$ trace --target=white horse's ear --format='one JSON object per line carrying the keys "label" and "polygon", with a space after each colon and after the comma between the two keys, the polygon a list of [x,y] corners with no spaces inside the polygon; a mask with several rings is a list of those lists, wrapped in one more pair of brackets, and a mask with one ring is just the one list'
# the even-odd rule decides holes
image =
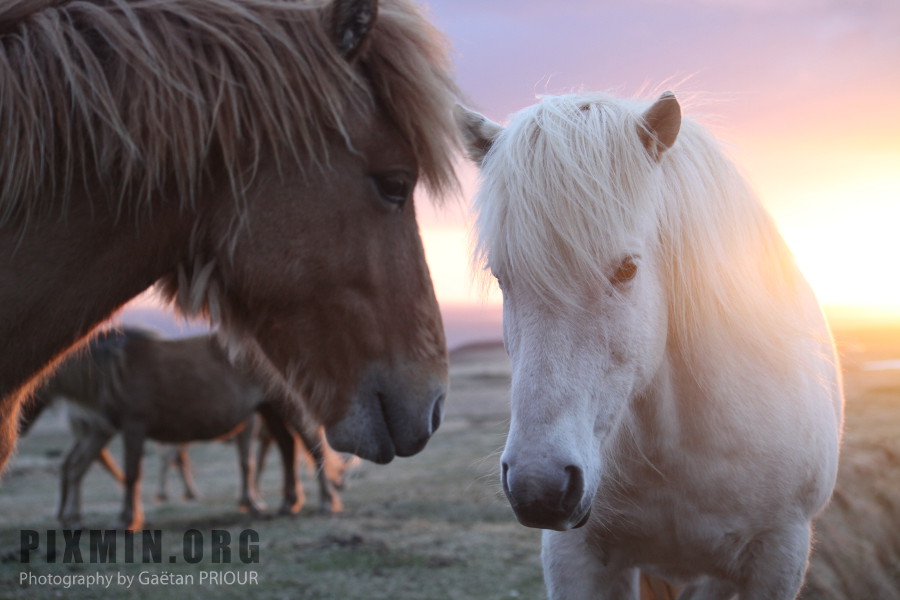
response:
{"label": "white horse's ear", "polygon": [[331,35],[339,53],[351,62],[357,58],[364,48],[377,16],[378,6],[378,0],[334,0],[331,9]]}
{"label": "white horse's ear", "polygon": [[682,115],[680,106],[673,92],[665,92],[660,97],[643,115],[642,122],[637,130],[643,145],[654,160],[659,160],[662,154],[674,144],[680,129]]}
{"label": "white horse's ear", "polygon": [[471,160],[481,165],[498,134],[503,130],[502,126],[490,120],[478,113],[457,105],[455,113],[456,121],[467,153]]}

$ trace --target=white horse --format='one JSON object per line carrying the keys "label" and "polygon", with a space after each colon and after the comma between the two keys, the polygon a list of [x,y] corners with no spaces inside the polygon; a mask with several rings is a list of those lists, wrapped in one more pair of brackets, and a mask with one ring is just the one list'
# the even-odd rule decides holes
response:
{"label": "white horse", "polygon": [[818,305],[768,214],[709,134],[682,116],[676,97],[666,92],[653,104],[594,95],[551,97],[514,115],[506,129],[462,108],[459,119],[471,157],[481,165],[482,186],[477,198],[478,256],[497,278],[503,291],[505,344],[512,362],[512,421],[502,461],[502,486],[521,524],[544,529],[542,559],[551,599],[637,598],[639,571],[686,586],[680,598],[791,599],[799,592],[808,562],[812,519],[828,501],[835,482],[843,414],[841,383],[831,337]]}

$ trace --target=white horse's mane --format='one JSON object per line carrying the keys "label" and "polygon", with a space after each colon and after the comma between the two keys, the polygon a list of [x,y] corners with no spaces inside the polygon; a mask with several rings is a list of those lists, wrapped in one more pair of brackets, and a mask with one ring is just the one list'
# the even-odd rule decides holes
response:
{"label": "white horse's mane", "polygon": [[709,356],[724,344],[741,344],[781,372],[794,366],[798,340],[809,340],[814,320],[804,316],[818,310],[788,248],[759,200],[711,135],[695,122],[684,119],[676,143],[655,163],[637,135],[649,102],[618,99],[598,93],[546,98],[512,116],[510,124],[496,138],[482,165],[483,184],[475,202],[478,230],[476,260],[499,276],[526,282],[550,304],[578,305],[586,287],[608,286],[612,270],[633,237],[656,230],[669,296],[669,336],[686,354],[686,358]]}

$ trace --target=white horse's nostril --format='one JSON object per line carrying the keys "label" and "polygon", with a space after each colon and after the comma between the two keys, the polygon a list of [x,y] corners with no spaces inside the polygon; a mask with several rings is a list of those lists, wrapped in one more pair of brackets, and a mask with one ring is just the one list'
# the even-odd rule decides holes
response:
{"label": "white horse's nostril", "polygon": [[568,476],[566,482],[566,486],[560,501],[559,509],[561,513],[570,513],[576,509],[580,503],[584,493],[584,479],[582,470],[578,466],[569,465],[564,469]]}
{"label": "white horse's nostril", "polygon": [[583,525],[583,515],[579,513],[584,495],[585,486],[582,468],[571,465],[550,472],[542,471],[530,472],[526,469],[511,467],[509,463],[504,461],[501,465],[501,475],[502,487],[520,523],[530,527],[564,530]]}

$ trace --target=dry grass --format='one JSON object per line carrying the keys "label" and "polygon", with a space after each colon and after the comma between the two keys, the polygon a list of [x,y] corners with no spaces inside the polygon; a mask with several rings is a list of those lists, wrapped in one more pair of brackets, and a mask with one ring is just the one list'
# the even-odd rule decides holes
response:
{"label": "dry grass", "polygon": [[[362,465],[344,496],[345,512],[335,517],[320,515],[314,484],[306,479],[308,500],[300,516],[252,518],[236,512],[237,472],[234,448],[219,443],[196,445],[191,452],[202,500],[194,503],[152,504],[158,454],[151,445],[144,494],[148,528],[163,530],[164,556],[181,555],[184,531],[195,527],[208,537],[212,529],[227,529],[235,536],[246,527],[260,532],[260,562],[256,565],[213,565],[207,556],[200,564],[47,564],[43,555],[29,566],[18,563],[20,529],[52,530],[57,499],[57,466],[69,440],[51,431],[37,432],[26,438],[0,486],[0,598],[94,598],[98,597],[187,598],[203,594],[222,598],[287,599],[491,600],[500,598],[545,599],[539,561],[539,532],[517,525],[498,487],[497,461],[507,426],[508,362],[495,345],[452,355],[452,389],[446,422],[423,454],[384,466]],[[838,337],[848,352],[846,443],[834,502],[818,522],[816,545],[804,600],[891,600],[900,596],[900,371],[865,371],[860,367],[870,360],[900,358],[900,333],[856,331]],[[120,589],[104,591],[18,585],[19,573],[29,570],[37,574],[170,572],[185,574],[208,569],[257,570],[260,584],[250,589],[238,586],[142,586],[127,592]],[[85,522],[98,529],[111,522],[119,508],[120,492],[106,474],[94,467],[84,483]],[[277,508],[280,482],[273,458],[262,488],[269,505]]]}
{"label": "dry grass", "polygon": [[847,399],[844,443],[837,486],[831,504],[817,521],[815,545],[806,587],[801,597],[806,600],[900,600],[900,370],[868,371],[864,368],[867,362],[900,359],[900,328],[863,327],[836,331],[845,364],[845,387]]}

